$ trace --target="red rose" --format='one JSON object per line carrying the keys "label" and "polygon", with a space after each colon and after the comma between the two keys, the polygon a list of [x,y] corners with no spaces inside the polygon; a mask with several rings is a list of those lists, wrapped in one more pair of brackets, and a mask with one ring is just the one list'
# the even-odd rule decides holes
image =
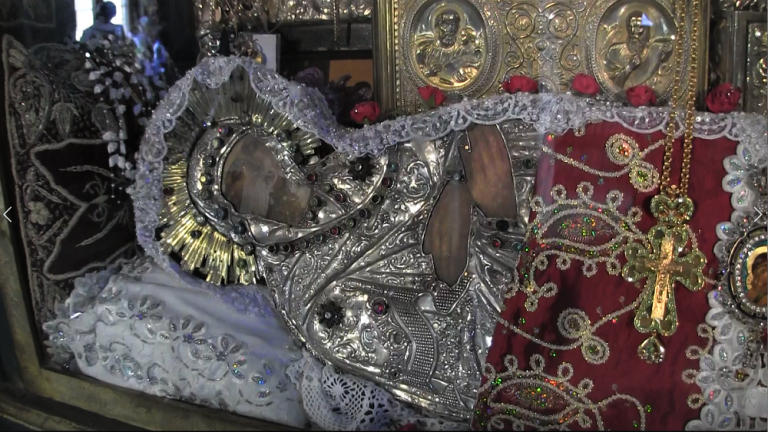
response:
{"label": "red rose", "polygon": [[530,93],[534,93],[538,92],[538,83],[534,80],[528,77],[520,75],[516,75],[509,78],[503,82],[502,87],[504,91],[511,94],[519,92]]}
{"label": "red rose", "polygon": [[368,101],[357,104],[350,113],[351,119],[357,123],[362,124],[369,124],[375,122],[378,118],[380,114],[380,109],[377,103],[372,101]]}
{"label": "red rose", "polygon": [[600,87],[595,78],[586,74],[580,73],[575,75],[572,84],[572,89],[577,92],[589,96],[593,96],[597,95],[600,91]]}
{"label": "red rose", "polygon": [[397,431],[416,431],[417,429],[416,425],[412,423],[408,423],[404,425],[397,429]]}
{"label": "red rose", "polygon": [[639,85],[630,88],[626,90],[626,95],[627,101],[630,105],[635,107],[648,106],[654,106],[657,101],[656,96],[652,88],[643,85]]}
{"label": "red rose", "polygon": [[709,110],[714,113],[729,113],[737,108],[741,95],[741,89],[735,88],[729,83],[725,83],[718,86],[708,93],[706,100],[706,104]]}
{"label": "red rose", "polygon": [[425,103],[428,108],[435,108],[441,105],[445,102],[446,98],[443,92],[439,89],[435,87],[431,86],[424,86],[418,88],[419,94]]}

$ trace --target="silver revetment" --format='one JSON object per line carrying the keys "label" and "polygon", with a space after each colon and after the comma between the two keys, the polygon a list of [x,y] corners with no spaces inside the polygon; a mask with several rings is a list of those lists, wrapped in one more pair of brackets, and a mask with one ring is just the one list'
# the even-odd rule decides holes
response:
{"label": "silver revetment", "polygon": [[[317,151],[318,141],[275,112],[249,85],[237,69],[232,78],[215,88],[192,86],[187,109],[177,117],[174,128],[164,136],[168,145],[164,178],[167,210],[162,217],[164,250],[179,252],[186,270],[200,270],[216,283],[234,270],[241,275],[255,267],[244,283],[262,275],[272,292],[277,307],[288,326],[316,357],[384,386],[401,399],[451,417],[469,418],[485,360],[507,285],[514,279],[528,218],[529,201],[539,158],[541,134],[517,119],[486,127],[506,146],[514,187],[503,199],[515,200],[518,215],[505,221],[509,228],[498,229],[498,219],[487,218],[477,206],[468,207],[470,226],[467,238],[468,256],[463,272],[452,287],[437,279],[432,256],[422,251],[428,221],[447,184],[466,181],[460,152],[473,152],[468,132],[460,129],[435,140],[416,140],[391,147],[382,154],[354,159],[338,151],[323,157]],[[269,151],[285,180],[282,192],[253,189],[279,200],[285,190],[309,189],[309,204],[297,210],[309,215],[291,223],[281,223],[261,215],[239,213],[237,205],[227,199],[228,164],[236,146],[246,137]],[[213,270],[223,255],[243,263]],[[297,163],[299,151],[308,157]]]}
{"label": "silver revetment", "polygon": [[[327,224],[338,224],[365,207],[370,209],[371,217],[320,242],[316,241],[306,250],[285,255],[265,256],[260,261],[260,268],[286,321],[317,356],[342,368],[382,384],[402,399],[440,413],[461,417],[469,417],[481,378],[480,368],[485,359],[503,297],[503,290],[515,273],[527,214],[519,214],[517,227],[501,234],[478,208],[472,208],[468,263],[458,282],[451,287],[436,279],[432,257],[423,252],[422,245],[431,212],[449,178],[445,172],[458,161],[457,148],[467,143],[465,132],[458,132],[440,140],[406,143],[377,160],[374,178],[364,189],[349,195],[353,205]],[[538,149],[521,141],[508,141],[519,208],[524,210],[537,168],[519,163],[523,158],[538,159]],[[396,174],[394,183],[379,206],[371,204],[372,197],[381,191],[383,177]],[[338,326],[324,325],[323,315],[337,312],[340,316]],[[322,179],[326,171],[336,174],[339,170],[331,162],[319,175]],[[491,237],[499,237],[505,246],[493,248]],[[334,182],[349,183],[349,178],[334,176]],[[340,310],[328,312],[328,304],[336,305]],[[399,172],[392,174],[390,168],[396,166]]]}

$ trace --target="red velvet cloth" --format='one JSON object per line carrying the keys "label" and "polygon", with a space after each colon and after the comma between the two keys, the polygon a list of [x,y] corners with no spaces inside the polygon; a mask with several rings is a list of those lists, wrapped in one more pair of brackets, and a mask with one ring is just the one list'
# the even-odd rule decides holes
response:
{"label": "red velvet cloth", "polygon": [[[711,285],[693,293],[677,283],[674,290],[680,326],[671,337],[660,338],[666,349],[666,356],[661,364],[650,365],[638,357],[637,348],[650,335],[639,333],[633,326],[634,312],[625,313],[615,322],[602,325],[593,334],[608,343],[610,353],[606,363],[595,365],[586,362],[580,348],[554,352],[513,332],[498,323],[487,360],[499,373],[506,371],[503,360],[506,355],[517,356],[519,370],[529,370],[530,356],[537,353],[545,357],[545,374],[557,377],[557,366],[564,362],[572,364],[574,375],[568,382],[575,387],[584,377],[593,380],[594,388],[584,396],[595,404],[617,393],[637,398],[646,413],[646,430],[682,430],[687,422],[698,417],[699,412],[688,407],[687,396],[700,391],[696,384],[685,384],[681,377],[684,370],[698,367],[698,361],[686,358],[685,349],[693,344],[704,348],[705,340],[697,335],[697,326],[703,322],[708,309],[706,294]],[[550,256],[548,269],[536,273],[538,286],[551,281],[559,287],[556,296],[541,299],[535,312],[527,312],[523,306],[526,296],[520,292],[505,302],[504,319],[546,342],[563,345],[576,341],[559,335],[557,318],[565,308],[577,308],[586,312],[593,325],[603,316],[622,308],[621,297],[625,298],[624,305],[629,305],[640,295],[645,279],[638,287],[606,272],[604,264],[598,264],[598,273],[589,279],[582,274],[581,261],[573,260],[569,269],[562,271],[557,269],[554,258]],[[731,211],[728,194],[720,188],[724,175],[723,158],[735,154],[735,143],[726,139],[708,140],[694,139],[689,194],[697,207],[689,226],[697,233],[700,250],[708,257],[704,275],[714,279],[717,263],[712,250],[716,242],[715,227],[718,222],[729,220]],[[620,190],[624,195],[622,213],[635,204],[643,210],[643,218],[637,225],[644,233],[656,223],[649,211],[650,198],[659,192],[639,193],[631,184],[628,177],[604,178],[601,185],[596,176],[559,161],[551,165],[549,156],[544,154],[539,166],[535,193],[549,204],[553,202],[549,192],[553,186],[559,184],[565,186],[569,198],[576,198],[575,187],[584,180],[594,186],[593,201],[605,202],[605,195],[612,190]],[[608,159],[604,145],[610,136],[620,133],[633,137],[643,150],[663,137],[663,133],[658,132],[648,136],[632,132],[615,123],[588,124],[583,136],[577,137],[571,131],[548,145],[556,152],[577,160],[586,154],[585,165],[604,171],[615,171],[621,168]],[[624,401],[617,401],[598,411],[607,430],[634,430],[641,426],[637,408]],[[474,429],[487,429],[489,419],[495,414],[515,415],[511,410],[488,408],[488,400],[492,387],[479,395],[472,425]],[[675,143],[672,177],[672,184],[678,184],[682,157],[681,141]],[[661,173],[663,148],[659,148],[645,158]],[[593,421],[587,430],[597,429],[594,413],[584,410]],[[497,395],[493,402],[509,402],[509,396]],[[552,414],[552,408],[542,407],[540,412]],[[512,421],[506,420],[504,429],[511,430]],[[577,422],[568,425],[568,429],[580,429]],[[618,257],[623,266],[625,261],[622,253]]]}

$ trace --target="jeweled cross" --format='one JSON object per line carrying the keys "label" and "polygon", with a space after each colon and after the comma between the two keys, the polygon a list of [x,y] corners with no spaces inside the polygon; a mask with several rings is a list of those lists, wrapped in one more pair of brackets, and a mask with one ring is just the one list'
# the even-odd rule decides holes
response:
{"label": "jeweled cross", "polygon": [[623,277],[630,282],[636,282],[646,277],[647,279],[641,300],[634,322],[636,329],[642,333],[657,332],[665,337],[674,333],[677,327],[677,319],[673,288],[675,282],[679,282],[693,292],[702,288],[704,284],[703,268],[706,262],[705,256],[697,249],[684,256],[680,256],[689,240],[689,234],[684,226],[671,227],[663,225],[657,225],[651,229],[647,235],[647,239],[650,249],[639,243],[634,243],[628,246],[625,253],[628,262],[622,271]]}

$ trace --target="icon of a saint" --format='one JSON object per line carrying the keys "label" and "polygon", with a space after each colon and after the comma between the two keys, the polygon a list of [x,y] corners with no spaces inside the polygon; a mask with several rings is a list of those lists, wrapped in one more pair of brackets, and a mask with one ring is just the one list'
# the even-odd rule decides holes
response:
{"label": "icon of a saint", "polygon": [[305,185],[295,185],[288,179],[271,149],[253,136],[247,136],[234,146],[225,163],[222,193],[241,214],[258,216],[285,223],[296,224],[300,222],[303,214],[306,209],[310,194],[310,188]]}
{"label": "icon of a saint", "polygon": [[639,11],[633,11],[626,16],[624,29],[619,24],[615,24],[609,29],[602,55],[606,72],[610,81],[619,88],[625,89],[640,85],[653,85],[648,83],[665,63],[671,58],[674,45],[674,38],[669,35],[660,35],[652,37],[654,23],[643,13]]}
{"label": "icon of a saint", "polygon": [[415,59],[417,66],[422,74],[435,85],[445,88],[459,87],[469,82],[477,75],[483,59],[483,41],[481,35],[468,25],[468,19],[466,15],[453,7],[446,6],[435,10],[431,19],[433,30],[416,36],[415,43]]}
{"label": "icon of a saint", "polygon": [[765,308],[768,303],[768,254],[764,247],[753,252],[748,259],[748,275],[746,280],[747,290],[747,297],[752,304]]}

